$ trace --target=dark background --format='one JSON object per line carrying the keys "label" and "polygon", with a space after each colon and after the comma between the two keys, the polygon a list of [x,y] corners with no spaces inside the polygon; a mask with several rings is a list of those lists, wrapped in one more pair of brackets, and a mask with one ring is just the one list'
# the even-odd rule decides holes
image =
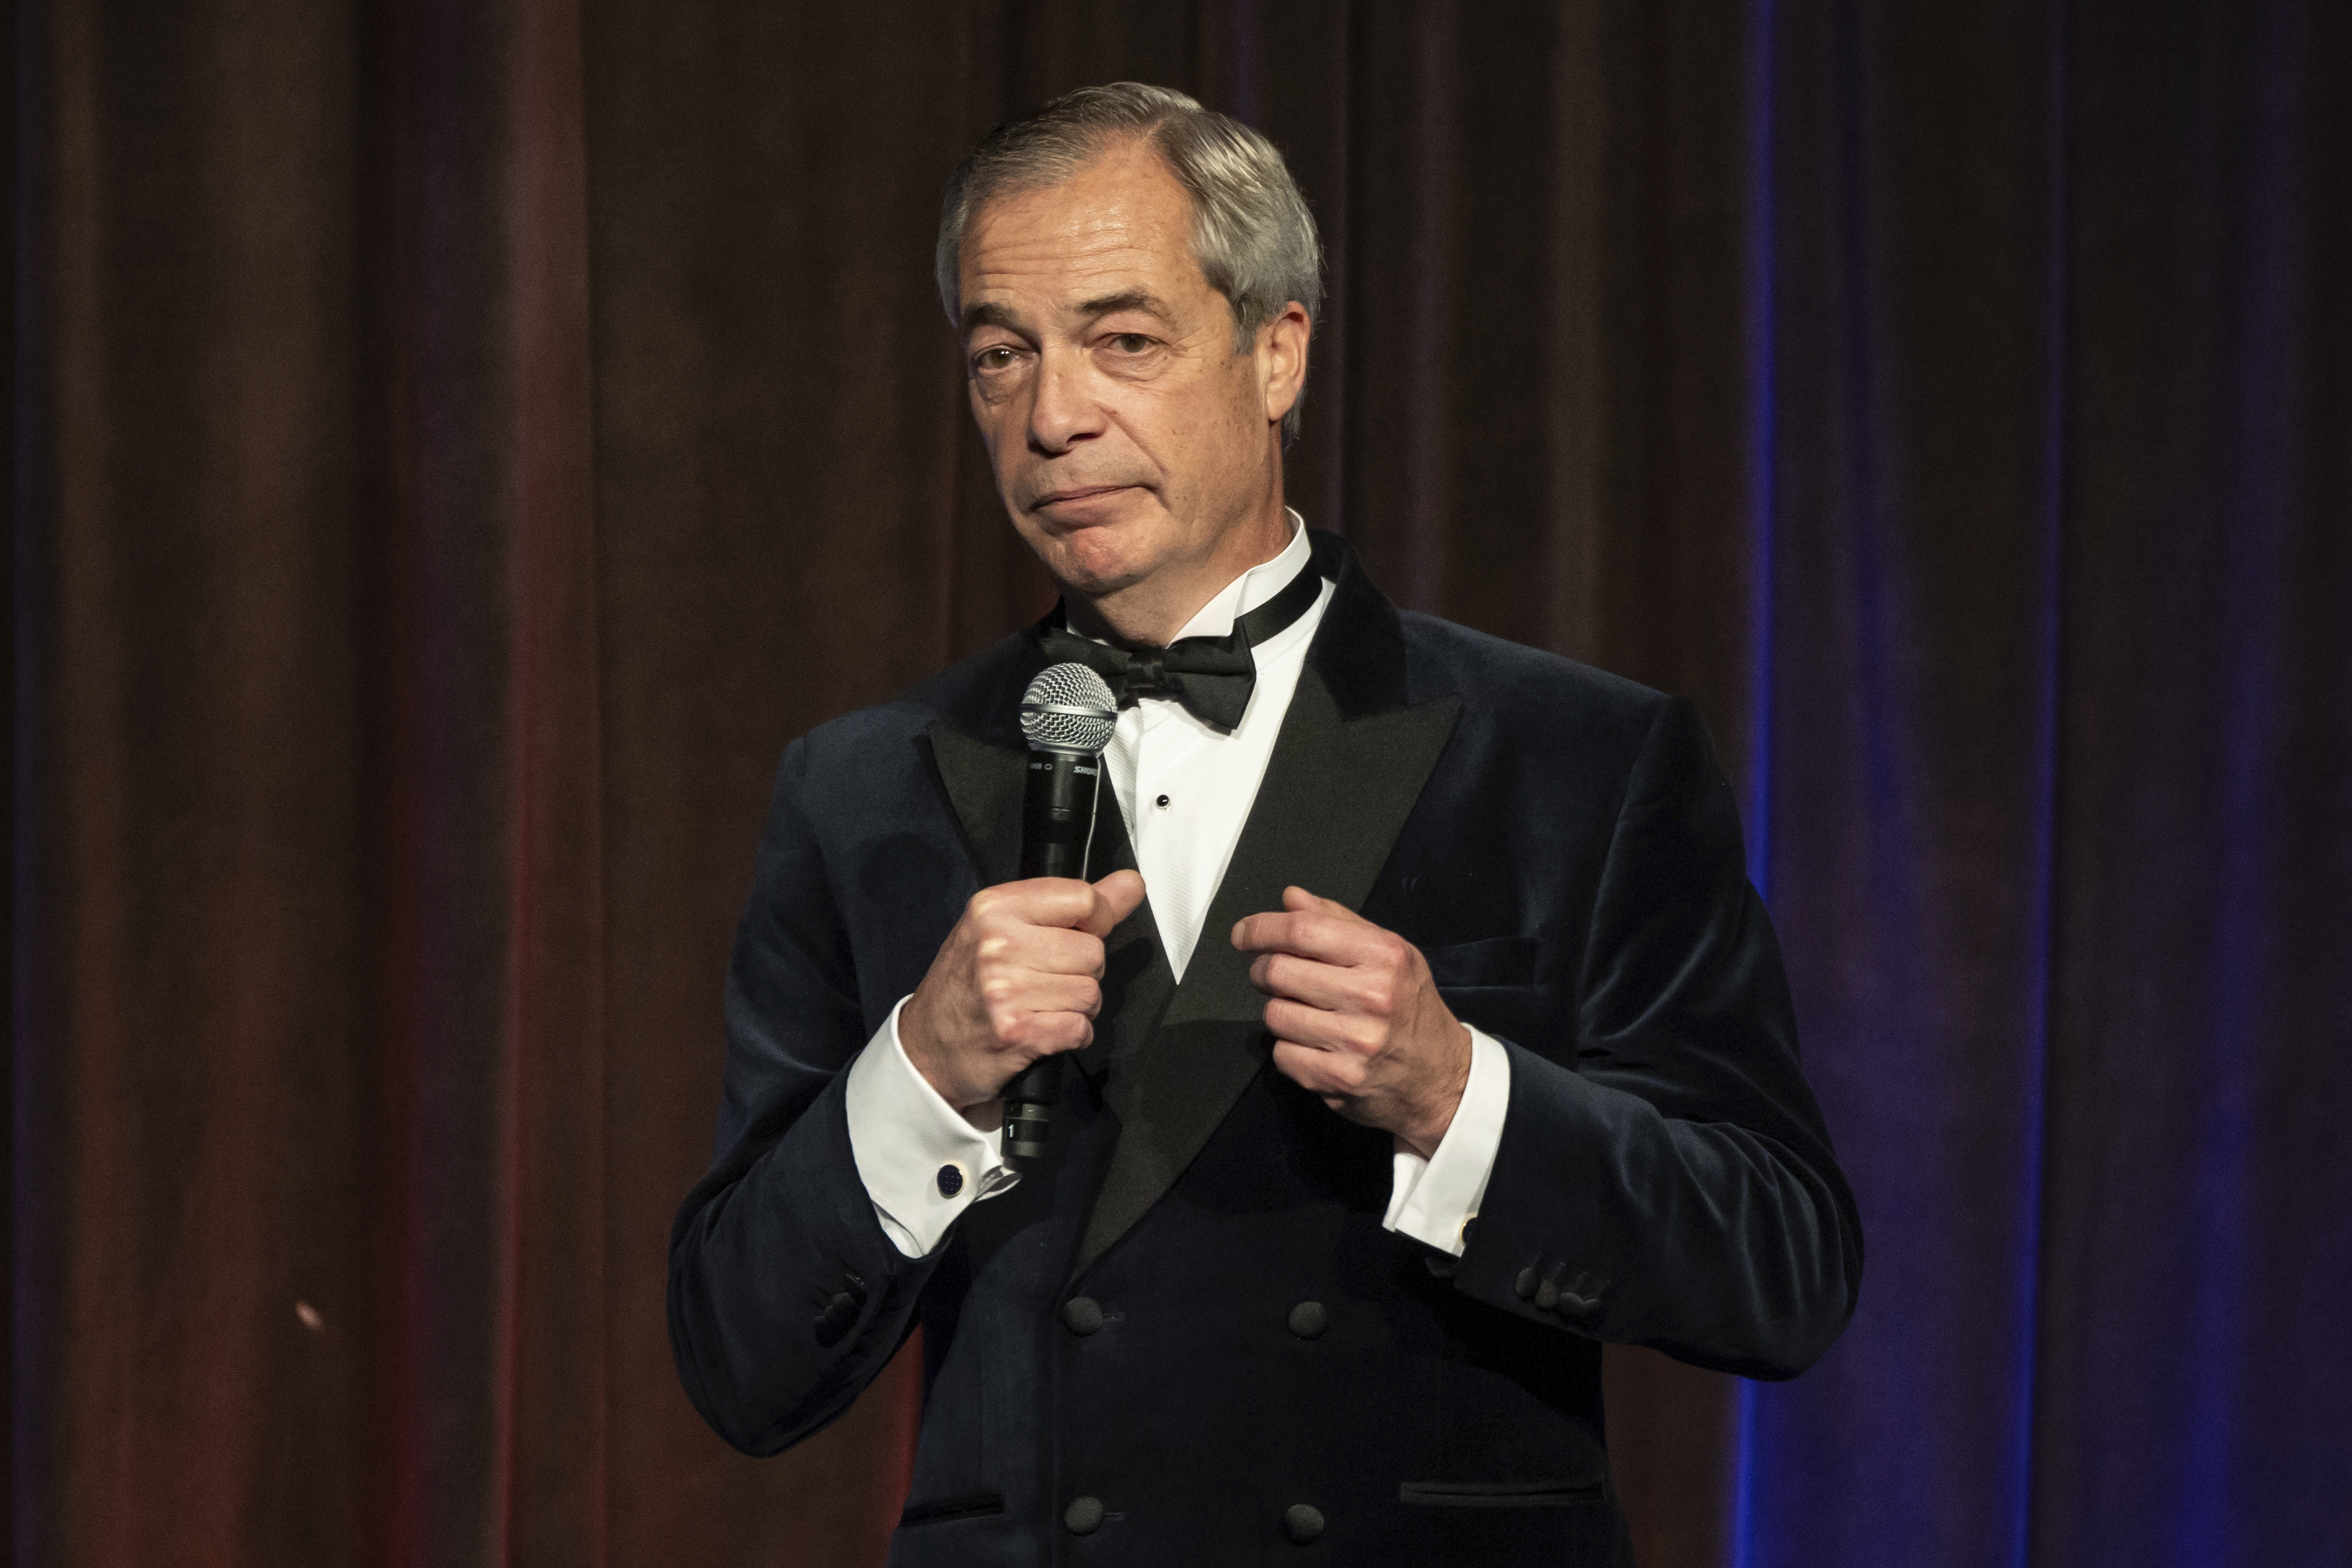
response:
{"label": "dark background", "polygon": [[12,60],[11,1456],[16,1560],[36,1565],[875,1563],[901,1490],[914,1399],[904,1360],[839,1427],[778,1461],[740,1459],[698,1426],[671,1373],[661,1311],[666,1224],[707,1156],[721,1050],[718,984],[781,745],[1036,615],[1047,591],[995,507],[928,272],[937,189],[985,127],[1074,84],[1130,76],[1181,87],[1265,128],[1290,154],[1331,255],[1292,497],[1312,524],[1345,531],[1392,598],[1695,696],[1742,792],[1753,868],[1784,939],[1813,1076],[1864,1211],[1871,1259],[1852,1331],[1803,1381],[1749,1388],[1632,1352],[1612,1358],[1616,1462],[1650,1565],[2294,1564],[2352,1562],[2352,8],[2321,0],[1565,0],[1558,5],[886,0],[24,0]]}

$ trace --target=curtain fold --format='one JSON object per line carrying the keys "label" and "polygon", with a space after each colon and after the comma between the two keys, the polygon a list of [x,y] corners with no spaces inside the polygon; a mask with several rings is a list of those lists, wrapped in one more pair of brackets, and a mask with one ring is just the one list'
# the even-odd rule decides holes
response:
{"label": "curtain fold", "polygon": [[2352,1518],[2341,1500],[2352,1363],[2328,1322],[2352,1286],[2352,1249],[2338,1217],[2352,1199],[2352,657],[2343,635],[2352,573],[2352,226],[2339,176],[2352,152],[2352,22],[2338,6],[2277,5],[2251,12],[2087,13],[2077,26],[2069,303],[2073,318],[2055,940],[2044,1290],[2036,1386],[2034,1549],[2041,1560],[2101,1563],[2325,1562],[2352,1554]]}
{"label": "curtain fold", "polygon": [[21,1562],[590,1562],[603,1558],[605,1382],[602,781],[583,126],[577,9],[557,0],[512,5],[46,7],[22,57],[51,119],[26,142],[47,163],[19,186],[44,353],[21,393],[47,505],[18,515],[39,556],[17,599],[29,702],[19,716],[19,1088],[15,1206],[42,1244],[18,1251],[17,1549]]}
{"label": "curtain fold", "polygon": [[1755,1386],[1617,1349],[1608,1358],[1612,1458],[1647,1566],[2298,1563],[2352,1558],[2346,1467],[2352,1196],[2352,16],[2312,0],[2011,0],[1943,10],[1822,0],[1315,1],[878,0],[854,7],[707,0],[24,0],[13,43],[11,1436],[15,1560],[33,1564],[877,1563],[905,1486],[919,1396],[906,1355],[837,1427],[775,1461],[733,1456],[692,1415],[670,1369],[661,1294],[670,1212],[708,1158],[722,1047],[719,983],[772,769],[784,741],[1034,619],[1051,590],[1002,517],[929,272],[939,186],[988,126],[1083,81],[1155,79],[1251,119],[1286,148],[1324,230],[1330,283],[1288,488],[1311,524],[1344,530],[1398,601],[1693,695],[1742,799],[1751,866],[1785,946],[1811,1071],[1864,1210],[1870,1260],[1853,1329],[1805,1379]]}

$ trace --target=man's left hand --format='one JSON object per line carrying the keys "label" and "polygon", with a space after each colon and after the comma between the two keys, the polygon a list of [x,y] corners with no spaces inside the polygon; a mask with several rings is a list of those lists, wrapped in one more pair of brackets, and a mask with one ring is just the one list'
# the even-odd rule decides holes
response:
{"label": "man's left hand", "polygon": [[1284,893],[1284,912],[1250,915],[1236,924],[1231,937],[1238,950],[1258,954],[1251,967],[1252,981],[1270,997],[1265,1011],[1276,1067],[1345,1118],[1390,1131],[1402,1145],[1429,1159],[1449,1126],[1466,1086],[1472,1057],[1471,1037],[1438,995],[1424,957],[1414,946],[1339,904],[1294,886]]}

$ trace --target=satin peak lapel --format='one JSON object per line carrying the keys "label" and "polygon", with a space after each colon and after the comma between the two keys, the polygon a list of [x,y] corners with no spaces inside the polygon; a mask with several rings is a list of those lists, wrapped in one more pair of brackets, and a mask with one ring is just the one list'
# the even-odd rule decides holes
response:
{"label": "satin peak lapel", "polygon": [[1358,909],[1372,886],[1453,728],[1460,703],[1449,698],[1346,720],[1312,664],[1303,673],[1227,873],[1203,920],[1201,940],[1156,1031],[1113,1054],[1106,1098],[1121,1121],[1118,1143],[1091,1213],[1076,1265],[1080,1272],[1114,1243],[1174,1184],[1267,1061],[1269,1043],[1263,1023],[1264,997],[1249,979],[1250,958],[1231,946],[1230,928],[1246,915],[1280,909],[1283,888],[1296,884]]}
{"label": "satin peak lapel", "polygon": [[965,835],[980,883],[985,886],[1016,879],[1020,860],[1020,840],[1026,751],[1007,748],[974,738],[945,722],[934,720],[926,730],[932,760],[950,806]]}

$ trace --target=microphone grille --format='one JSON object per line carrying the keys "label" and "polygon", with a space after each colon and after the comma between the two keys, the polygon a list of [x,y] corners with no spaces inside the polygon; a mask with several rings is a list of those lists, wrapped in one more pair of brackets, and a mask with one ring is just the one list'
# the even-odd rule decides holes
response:
{"label": "microphone grille", "polygon": [[1109,687],[1099,674],[1084,664],[1073,661],[1053,664],[1039,674],[1027,687],[1020,707],[1022,730],[1034,747],[1066,753],[1099,754],[1108,743],[1116,725],[1117,707]]}

